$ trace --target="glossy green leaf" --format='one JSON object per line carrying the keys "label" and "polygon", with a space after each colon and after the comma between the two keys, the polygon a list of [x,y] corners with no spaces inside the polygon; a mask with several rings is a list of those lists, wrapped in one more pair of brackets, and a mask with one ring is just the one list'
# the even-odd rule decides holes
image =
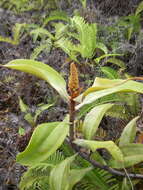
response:
{"label": "glossy green leaf", "polygon": [[69,188],[69,181],[68,177],[69,179],[70,167],[71,164],[74,160],[76,155],[72,156],[67,158],[59,164],[53,168],[50,174],[49,182],[50,184],[50,188],[53,190],[68,190]]}
{"label": "glossy green leaf", "polygon": [[124,156],[128,156],[139,155],[143,155],[143,144],[139,144],[132,143],[122,146],[120,146],[120,148],[122,151]]}
{"label": "glossy green leaf", "polygon": [[92,170],[94,168],[90,167],[89,168],[79,169],[73,169],[70,171],[69,182],[69,189],[67,190],[72,190],[75,184],[79,182],[86,174],[88,172]]}
{"label": "glossy green leaf", "polygon": [[45,160],[51,155],[60,147],[69,131],[69,125],[65,122],[54,122],[50,123],[46,123],[38,125],[34,131],[31,138],[29,143],[25,150],[17,155],[17,162],[19,162],[21,164],[31,166],[39,162],[41,162]]}
{"label": "glossy green leaf", "polygon": [[68,101],[68,95],[66,89],[66,83],[62,76],[55,70],[49,66],[41,62],[33,60],[25,59],[18,59],[11,61],[7,64],[4,66],[13,69],[19,70],[25,72],[32,74],[42,79],[47,81],[62,97],[63,98],[67,101]]}
{"label": "glossy green leaf", "polygon": [[[77,110],[83,106],[87,104],[89,104],[93,102],[102,97],[112,94],[120,92],[132,92],[143,93],[143,84],[139,82],[137,82],[130,80],[117,80],[113,81],[108,79],[104,79],[105,86],[104,83],[102,87],[101,83],[99,86],[94,86],[88,89],[87,90],[83,95],[85,98],[82,103],[77,106],[76,107]],[[101,90],[99,90],[99,89],[103,89]],[[111,86],[110,88],[108,87]],[[107,84],[106,82],[107,80]],[[98,90],[97,92],[97,88]]]}
{"label": "glossy green leaf", "polygon": [[116,160],[110,160],[109,165],[110,167],[120,169],[126,167],[124,168],[129,167],[135,165],[143,161],[143,153],[142,155],[138,154],[140,155],[125,156],[124,159],[124,166],[119,162]]}
{"label": "glossy green leaf", "polygon": [[133,119],[127,124],[122,133],[119,141],[119,146],[128,145],[126,144],[133,143],[134,139],[135,141],[136,131],[136,121],[140,118],[138,117],[137,117]]}
{"label": "glossy green leaf", "polygon": [[83,127],[83,131],[85,138],[89,140],[93,138],[95,134],[102,119],[107,110],[113,106],[113,104],[105,104],[97,106],[90,111],[86,116],[84,120]]}
{"label": "glossy green leaf", "polygon": [[119,161],[122,165],[124,161],[123,155],[119,147],[112,141],[96,141],[90,140],[78,139],[73,142],[80,146],[91,149],[93,152],[97,150],[97,149],[104,148],[108,150],[115,160]]}

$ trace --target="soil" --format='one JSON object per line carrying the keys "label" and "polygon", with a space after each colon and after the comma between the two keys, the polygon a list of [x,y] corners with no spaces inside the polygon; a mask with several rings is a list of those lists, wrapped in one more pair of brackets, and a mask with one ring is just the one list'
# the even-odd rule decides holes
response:
{"label": "soil", "polygon": [[[20,72],[15,71],[0,67],[0,190],[18,190],[18,185],[21,175],[26,168],[16,163],[15,160],[18,150],[17,146],[18,132],[19,127],[23,126],[26,130],[30,130],[30,126],[24,121],[24,115],[20,111],[18,100],[19,95],[23,100],[32,110],[40,103],[47,103],[55,101],[55,91],[51,89],[47,83],[33,76]],[[128,0],[124,1],[118,0],[110,1],[112,0],[97,0],[95,1],[89,0],[86,11],[83,10],[78,0],[74,0],[70,7],[64,1],[59,5],[61,9],[66,11],[71,16],[75,8],[80,9],[81,12],[86,19],[91,22],[101,19],[101,22],[107,21],[109,17],[129,15],[127,14],[133,13],[140,0]],[[29,59],[35,45],[29,36],[24,36],[21,40],[19,45],[12,45],[4,42],[0,42],[0,65],[3,65],[14,59],[25,58]],[[17,14],[11,11],[0,8],[0,35],[12,37],[12,32],[11,34],[12,26],[16,23],[31,23],[35,22],[38,23],[34,16],[39,13],[33,11]],[[59,49],[52,49],[52,51],[47,55],[43,52],[38,59],[38,60],[48,64],[63,74],[67,81],[69,69],[68,64],[63,64],[66,62],[67,56],[64,52]],[[139,77],[143,72],[143,66],[142,62],[143,58],[143,40],[134,49],[135,53],[131,53],[126,59],[129,73]],[[67,111],[66,110],[66,106],[57,95],[56,101],[56,105],[48,110],[43,112],[38,119],[37,124],[44,122],[62,120]],[[88,80],[93,79],[93,75],[95,75],[96,69],[93,72],[90,66],[78,66],[79,71],[84,74],[80,78],[82,82],[81,83],[84,87],[83,83],[88,77]],[[110,120],[114,123],[115,121]]]}

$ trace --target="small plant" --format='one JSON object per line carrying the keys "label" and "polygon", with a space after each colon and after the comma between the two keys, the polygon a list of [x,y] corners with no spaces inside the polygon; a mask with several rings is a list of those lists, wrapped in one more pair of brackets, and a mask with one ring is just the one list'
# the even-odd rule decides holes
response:
{"label": "small plant", "polygon": [[[69,115],[67,115],[63,121],[44,123],[37,126],[32,135],[28,145],[25,150],[17,155],[17,162],[21,164],[29,167],[28,171],[24,175],[20,185],[22,190],[30,188],[30,186],[36,184],[40,178],[31,179],[30,183],[24,183],[28,178],[29,173],[38,169],[42,168],[42,174],[45,183],[53,190],[71,190],[76,183],[80,181],[87,173],[95,167],[108,171],[112,174],[129,178],[143,178],[142,174],[131,173],[133,166],[143,161],[143,145],[135,142],[136,132],[136,123],[140,116],[137,116],[131,120],[124,129],[118,143],[111,141],[96,140],[95,135],[102,119],[106,112],[115,105],[115,101],[104,103],[102,101],[100,105],[95,105],[86,115],[83,124],[82,130],[79,138],[77,134],[77,129],[76,124],[78,119],[76,116],[78,111],[82,109],[84,113],[88,110],[88,106],[93,105],[96,101],[109,95],[121,93],[130,93],[134,92],[139,93],[143,93],[143,84],[130,79],[124,80],[119,79],[113,80],[98,78],[96,78],[94,84],[81,95],[81,88],[79,84],[77,68],[74,63],[71,63],[70,68],[70,73],[68,85],[68,93],[66,89],[66,83],[62,76],[59,73],[49,66],[37,61],[20,59],[21,60],[14,60],[8,63],[5,67],[22,71],[32,74],[47,81],[60,95],[65,102],[69,105]],[[57,164],[51,164],[46,160],[52,156],[60,147],[65,141],[76,154],[66,158]],[[73,162],[77,156],[82,158],[93,166],[89,167],[77,169],[73,163]],[[97,149],[105,149],[109,154],[108,158],[105,159]],[[130,168],[130,172],[127,172],[125,168]],[[141,77],[139,78],[132,78],[135,79],[142,79]]]}
{"label": "small plant", "polygon": [[21,33],[23,29],[25,26],[24,22],[23,24],[16,23],[12,30],[13,36],[13,38],[0,36],[0,42],[5,42],[9,43],[13,45],[18,45],[20,43],[20,39]]}

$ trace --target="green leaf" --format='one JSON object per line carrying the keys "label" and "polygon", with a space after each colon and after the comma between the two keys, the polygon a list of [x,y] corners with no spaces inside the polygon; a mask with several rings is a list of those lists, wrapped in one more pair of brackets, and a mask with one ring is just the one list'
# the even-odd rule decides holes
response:
{"label": "green leaf", "polygon": [[91,159],[95,160],[103,165],[107,165],[106,161],[104,159],[96,150],[95,152],[91,154]]}
{"label": "green leaf", "polygon": [[[132,92],[143,93],[143,84],[139,82],[137,82],[130,80],[116,80],[102,79],[100,80],[105,82],[95,86],[88,89],[87,90],[83,95],[85,98],[82,103],[81,103],[77,106],[76,107],[77,110],[84,106],[84,105],[89,104],[93,102],[102,97],[107,96],[107,95],[116,93],[121,92]],[[78,98],[77,96],[77,99],[79,102]],[[106,88],[108,89],[105,89]],[[99,90],[100,89],[102,90]]]}
{"label": "green leaf", "polygon": [[62,97],[63,98],[67,101],[68,101],[68,95],[66,89],[66,83],[62,76],[55,70],[49,66],[41,62],[27,59],[15,59],[17,60],[10,61],[8,64],[4,65],[4,66],[9,68],[18,70],[32,74],[38,77],[47,81]]}
{"label": "green leaf", "polygon": [[137,15],[141,12],[143,11],[143,0],[138,6],[136,10],[135,15]]}
{"label": "green leaf", "polygon": [[107,110],[113,106],[113,104],[105,104],[97,106],[90,111],[86,116],[83,124],[83,131],[85,138],[89,140],[93,138],[95,134],[102,119]]}
{"label": "green leaf", "polygon": [[120,148],[122,151],[125,157],[126,156],[141,155],[143,155],[143,144],[139,144],[131,143],[126,145],[120,146]]}
{"label": "green leaf", "polygon": [[138,117],[137,117],[133,119],[127,124],[122,133],[119,141],[119,146],[128,145],[126,144],[133,143],[134,139],[135,141],[136,131],[136,121],[140,118]]}
{"label": "green leaf", "polygon": [[72,190],[75,184],[79,182],[86,174],[88,172],[92,170],[94,168],[90,167],[89,168],[79,169],[72,169],[70,172],[69,180],[69,184],[70,188],[67,190]]}
{"label": "green leaf", "polygon": [[65,122],[54,122],[50,123],[45,123],[37,126],[33,133],[29,143],[25,150],[17,155],[17,162],[19,162],[21,164],[31,166],[39,162],[41,162],[45,160],[51,155],[60,147],[67,135],[69,130],[69,125]]}
{"label": "green leaf", "polygon": [[120,169],[125,167],[129,167],[137,164],[143,161],[143,153],[142,155],[138,154],[140,155],[125,156],[124,159],[124,166],[119,162],[116,160],[110,160],[110,162],[108,163],[110,167]]}
{"label": "green leaf", "polygon": [[25,134],[25,129],[24,129],[21,127],[19,127],[18,134],[21,136]]}
{"label": "green leaf", "polygon": [[100,148],[104,148],[108,150],[115,160],[119,161],[122,165],[124,161],[123,155],[119,147],[112,141],[96,141],[90,140],[78,139],[73,142],[80,146],[91,149],[93,152]]}
{"label": "green leaf", "polygon": [[118,72],[110,67],[105,66],[100,68],[101,70],[107,78],[111,79],[115,79],[119,78],[119,76]]}
{"label": "green leaf", "polygon": [[25,113],[29,111],[27,110],[31,110],[30,109],[23,101],[19,96],[19,104],[21,112],[25,112]]}
{"label": "green leaf", "polygon": [[50,188],[53,190],[68,190],[69,188],[69,181],[68,177],[69,179],[70,166],[71,164],[74,160],[76,155],[69,157],[53,168],[50,174],[50,180],[49,178]]}

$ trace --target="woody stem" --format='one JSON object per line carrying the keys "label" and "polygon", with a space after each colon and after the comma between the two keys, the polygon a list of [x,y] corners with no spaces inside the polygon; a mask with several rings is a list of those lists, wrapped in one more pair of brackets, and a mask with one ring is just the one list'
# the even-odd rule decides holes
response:
{"label": "woody stem", "polygon": [[69,117],[70,125],[70,142],[72,143],[74,139],[74,127],[75,113],[75,102],[71,97],[69,105],[69,115],[70,119]]}

